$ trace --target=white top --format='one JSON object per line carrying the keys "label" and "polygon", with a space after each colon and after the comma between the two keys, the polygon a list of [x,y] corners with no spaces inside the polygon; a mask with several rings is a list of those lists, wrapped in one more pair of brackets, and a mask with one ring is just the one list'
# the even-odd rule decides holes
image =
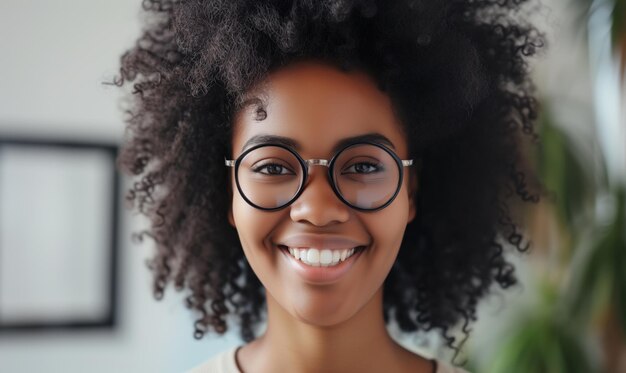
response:
{"label": "white top", "polygon": [[[231,349],[223,352],[215,356],[202,364],[197,366],[186,372],[187,373],[241,373],[237,366],[235,356],[236,352],[239,347],[234,347]],[[458,367],[454,367],[443,361],[436,359],[437,367],[436,373],[468,373],[468,372]]]}

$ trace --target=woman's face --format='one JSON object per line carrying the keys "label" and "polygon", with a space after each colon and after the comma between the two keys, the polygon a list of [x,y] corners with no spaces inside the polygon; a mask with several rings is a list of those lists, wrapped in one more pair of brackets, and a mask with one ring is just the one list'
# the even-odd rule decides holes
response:
{"label": "woman's face", "polygon": [[[292,204],[278,211],[264,211],[253,207],[244,200],[235,186],[234,171],[232,175],[232,208],[228,219],[237,230],[246,258],[265,288],[268,299],[278,304],[294,318],[308,324],[323,326],[335,325],[351,318],[369,302],[381,287],[397,255],[407,223],[413,219],[415,213],[412,198],[418,186],[408,166],[404,168],[404,178],[399,193],[390,205],[378,211],[366,212],[356,210],[343,203],[332,190],[326,166],[311,166],[307,183],[303,192]],[[389,98],[377,88],[373,80],[361,73],[345,73],[326,65],[308,62],[296,64],[273,73],[266,80],[260,95],[267,104],[265,119],[259,121],[254,104],[245,108],[236,116],[232,143],[232,160],[241,154],[246,143],[255,136],[279,136],[290,140],[297,145],[297,152],[305,159],[330,159],[334,155],[333,150],[339,142],[354,137],[374,134],[389,140],[387,146],[402,159],[408,158],[407,142],[399,123],[394,116]],[[335,266],[310,266],[292,256],[284,247],[316,249],[324,257],[323,248],[329,250],[337,257],[343,250],[358,246],[365,247]],[[307,260],[316,256],[307,250]]]}

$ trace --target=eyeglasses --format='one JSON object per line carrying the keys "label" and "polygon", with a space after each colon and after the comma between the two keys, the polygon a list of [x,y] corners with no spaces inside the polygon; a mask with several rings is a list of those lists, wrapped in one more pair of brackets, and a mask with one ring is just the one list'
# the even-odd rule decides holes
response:
{"label": "eyeglasses", "polygon": [[314,159],[304,160],[297,152],[282,144],[260,144],[247,149],[235,160],[225,159],[225,166],[234,167],[236,184],[240,195],[252,206],[261,210],[272,211],[284,208],[294,202],[302,193],[306,185],[310,166],[316,165],[328,167],[328,175],[333,189],[338,198],[350,207],[362,211],[375,211],[386,207],[395,199],[401,187],[403,178],[403,167],[413,165],[413,160],[401,160],[394,152],[383,145],[373,142],[361,142],[348,145],[340,150],[330,159]]}

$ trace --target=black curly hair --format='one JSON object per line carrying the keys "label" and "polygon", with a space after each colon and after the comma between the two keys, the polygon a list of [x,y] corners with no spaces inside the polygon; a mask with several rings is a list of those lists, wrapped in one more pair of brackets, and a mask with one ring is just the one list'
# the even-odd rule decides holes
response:
{"label": "black curly hair", "polygon": [[[223,159],[229,153],[234,115],[243,107],[247,92],[271,72],[300,60],[322,60],[344,71],[360,70],[369,74],[392,101],[394,109],[404,126],[412,158],[422,159],[416,218],[407,226],[398,257],[384,284],[384,321],[396,320],[403,333],[439,328],[449,347],[459,350],[450,328],[461,326],[465,339],[470,334],[469,324],[476,319],[477,302],[489,291],[494,281],[504,289],[516,283],[513,266],[504,257],[505,247],[524,252],[531,246],[514,221],[513,207],[525,201],[538,202],[540,194],[529,191],[530,183],[539,182],[524,153],[525,141],[538,142],[534,126],[539,110],[529,72],[528,58],[544,45],[544,37],[518,10],[524,8],[525,0],[428,0],[400,1],[360,0],[286,1],[230,0],[192,1],[144,0],[145,27],[135,46],[122,56],[117,85],[133,84],[132,105],[127,118],[127,139],[118,159],[120,169],[137,177],[127,197],[136,209],[151,219],[150,228],[136,234],[139,239],[149,235],[156,243],[156,253],[147,264],[154,274],[154,295],[159,300],[171,281],[177,290],[189,289],[185,305],[199,312],[194,335],[199,340],[209,330],[224,334],[232,321],[240,325],[241,338],[247,342],[255,338],[256,328],[264,318],[265,292],[246,260],[236,232],[227,220],[229,175]],[[260,103],[256,111],[262,121],[265,111]]]}

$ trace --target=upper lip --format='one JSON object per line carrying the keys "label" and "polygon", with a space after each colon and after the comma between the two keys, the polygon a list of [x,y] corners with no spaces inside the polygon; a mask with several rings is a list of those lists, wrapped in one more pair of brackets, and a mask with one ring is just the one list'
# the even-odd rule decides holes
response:
{"label": "upper lip", "polygon": [[360,246],[366,246],[363,243],[354,239],[342,236],[330,235],[297,234],[286,237],[278,242],[279,245],[283,245],[292,248],[313,248],[337,250],[344,249],[348,249]]}

